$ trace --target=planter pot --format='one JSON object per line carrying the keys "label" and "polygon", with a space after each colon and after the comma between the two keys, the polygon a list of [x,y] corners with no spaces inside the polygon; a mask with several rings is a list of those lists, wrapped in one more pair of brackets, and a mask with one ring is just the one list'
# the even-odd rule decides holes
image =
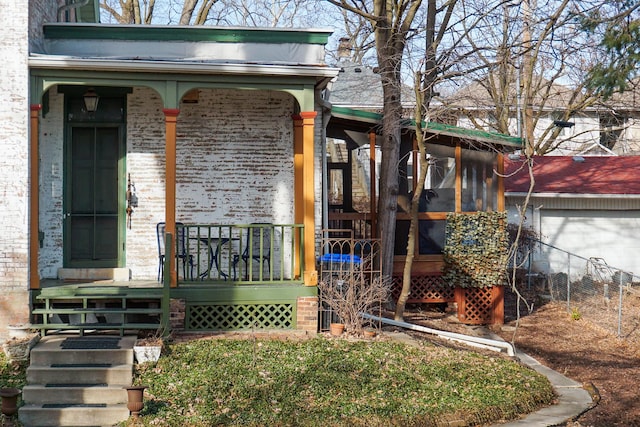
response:
{"label": "planter pot", "polygon": [[376,331],[372,330],[367,330],[366,328],[363,332],[365,338],[373,339],[376,335]]}
{"label": "planter pot", "polygon": [[340,323],[331,323],[330,326],[330,334],[333,336],[337,336],[341,335],[344,331],[345,327],[345,325]]}
{"label": "planter pot", "polygon": [[469,325],[502,325],[504,322],[504,286],[494,286],[483,288],[464,288],[456,287],[455,292],[458,311],[458,318],[460,322]]}
{"label": "planter pot", "polygon": [[162,346],[134,346],[134,351],[135,357],[138,363],[155,362],[159,360],[161,354]]}
{"label": "planter pot", "polygon": [[29,357],[30,351],[38,342],[40,338],[39,334],[35,334],[22,338],[13,338],[7,341],[3,345],[3,350],[5,354],[10,361],[26,361]]}
{"label": "planter pot", "polygon": [[7,326],[9,338],[16,338],[16,339],[29,337],[30,333],[31,325],[29,324],[23,324],[19,325],[9,325]]}
{"label": "planter pot", "polygon": [[127,394],[128,398],[127,407],[134,418],[138,418],[140,412],[144,406],[144,391],[148,386],[126,386]]}
{"label": "planter pot", "polygon": [[18,410],[17,405],[17,401],[18,397],[21,392],[18,388],[0,388],[1,407],[1,411],[4,416],[10,417],[14,415]]}

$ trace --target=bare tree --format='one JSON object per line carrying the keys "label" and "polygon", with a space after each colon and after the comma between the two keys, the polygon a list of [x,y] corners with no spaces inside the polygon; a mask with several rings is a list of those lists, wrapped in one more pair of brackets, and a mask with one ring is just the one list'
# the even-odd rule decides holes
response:
{"label": "bare tree", "polygon": [[475,48],[472,56],[477,66],[476,71],[459,76],[458,85],[465,87],[446,101],[448,106],[459,109],[475,127],[524,137],[530,154],[545,154],[554,150],[567,141],[562,136],[562,128],[554,125],[558,123],[568,123],[574,115],[598,104],[601,100],[598,94],[587,85],[589,70],[603,58],[597,48],[600,35],[586,32],[579,23],[582,16],[612,7],[609,2],[600,0],[564,0],[553,2],[535,2],[529,0],[520,2],[504,2],[493,14],[486,14],[486,25],[476,26],[483,32],[471,31],[467,32],[467,43]]}

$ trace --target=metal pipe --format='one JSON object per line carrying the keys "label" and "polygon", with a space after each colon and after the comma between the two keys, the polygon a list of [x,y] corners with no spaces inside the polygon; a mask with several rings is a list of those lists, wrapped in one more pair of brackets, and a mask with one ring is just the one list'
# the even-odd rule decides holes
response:
{"label": "metal pipe", "polygon": [[361,313],[361,316],[367,319],[379,321],[390,325],[432,334],[437,336],[443,338],[459,342],[473,346],[488,349],[499,352],[505,350],[509,356],[514,357],[515,355],[515,350],[512,344],[507,342],[472,336],[450,332],[443,331],[426,327],[405,322],[396,321],[391,319],[375,316],[365,313]]}
{"label": "metal pipe", "polygon": [[86,6],[89,2],[91,0],[81,0],[81,1],[62,6],[58,8],[58,22],[66,22],[62,20],[64,19],[64,13],[72,9],[76,9],[80,7]]}

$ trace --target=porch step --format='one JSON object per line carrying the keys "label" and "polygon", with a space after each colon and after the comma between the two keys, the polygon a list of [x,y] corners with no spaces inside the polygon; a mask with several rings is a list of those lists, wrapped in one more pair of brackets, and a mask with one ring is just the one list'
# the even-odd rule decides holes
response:
{"label": "porch step", "polygon": [[164,313],[162,306],[162,290],[158,288],[152,288],[144,287],[134,288],[126,286],[90,285],[69,285],[44,288],[34,299],[32,327],[40,330],[43,335],[50,331],[78,330],[82,334],[88,330],[117,330],[122,335],[129,330],[157,330],[161,325],[161,320]]}
{"label": "porch step", "polygon": [[124,387],[132,383],[133,361],[133,346],[137,337],[91,336],[79,337],[75,335],[51,335],[43,337],[37,345],[31,350],[30,365],[27,369],[27,385],[23,389],[22,397],[24,404],[19,410],[19,419],[24,426],[111,426],[126,420],[130,416],[126,406],[127,393]]}
{"label": "porch step", "polygon": [[124,281],[130,280],[130,270],[127,268],[60,268],[58,271],[58,278],[62,280],[73,281],[101,280]]}

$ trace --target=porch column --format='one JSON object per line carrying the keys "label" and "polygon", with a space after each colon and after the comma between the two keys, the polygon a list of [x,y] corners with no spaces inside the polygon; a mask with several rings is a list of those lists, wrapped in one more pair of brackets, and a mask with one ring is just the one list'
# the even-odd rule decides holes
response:
{"label": "porch column", "polygon": [[377,182],[376,169],[376,132],[369,132],[370,166],[370,204],[371,226],[371,238],[376,238],[377,234],[377,201],[376,186]]}
{"label": "porch column", "polygon": [[501,212],[505,210],[505,199],[504,194],[505,190],[504,177],[504,153],[498,153],[497,158],[497,176],[498,184],[497,207],[497,211]]}
{"label": "porch column", "polygon": [[42,104],[32,104],[30,107],[30,140],[29,163],[30,176],[29,195],[30,204],[29,209],[29,283],[30,289],[40,289],[40,282],[38,265],[39,251],[39,148],[39,113],[42,108]]}
{"label": "porch column", "polygon": [[[177,117],[179,114],[179,109],[162,109],[165,116],[165,232],[176,236],[175,224],[176,220],[176,131]],[[177,271],[175,267],[175,244],[169,248],[165,248],[165,263],[169,263],[170,269],[170,281],[171,287],[177,287]]]}
{"label": "porch column", "polygon": [[302,112],[293,116],[294,122],[294,147],[295,211],[294,215],[296,223],[302,223],[304,227],[303,247],[304,251],[304,266],[303,279],[306,286],[317,286],[317,272],[315,268],[315,199],[314,158],[314,120],[317,114],[316,112]]}

